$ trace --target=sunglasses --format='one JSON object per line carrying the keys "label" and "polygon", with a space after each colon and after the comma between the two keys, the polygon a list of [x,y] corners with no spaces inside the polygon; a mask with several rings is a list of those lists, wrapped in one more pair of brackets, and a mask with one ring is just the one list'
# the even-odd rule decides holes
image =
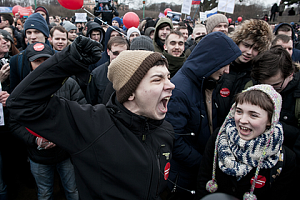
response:
{"label": "sunglasses", "polygon": [[114,51],[111,51],[114,56],[117,56],[121,53],[117,51],[112,52]]}

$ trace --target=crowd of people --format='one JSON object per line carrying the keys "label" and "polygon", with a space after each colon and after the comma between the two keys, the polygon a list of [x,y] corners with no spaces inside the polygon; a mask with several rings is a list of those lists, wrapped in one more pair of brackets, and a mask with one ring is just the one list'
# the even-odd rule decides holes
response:
{"label": "crowd of people", "polygon": [[294,26],[285,22],[272,26],[261,19],[248,19],[238,24],[230,24],[224,14],[213,14],[203,23],[189,19],[182,20],[171,16],[154,19],[149,17],[142,19],[138,27],[125,28],[121,17],[115,16],[109,23],[105,23],[97,17],[85,23],[74,23],[65,18],[50,15],[45,7],[40,6],[26,19],[0,12],[0,128],[1,132],[0,147],[0,200],[11,200],[17,191],[11,187],[18,178],[35,184],[38,200],[53,199],[54,173],[58,174],[67,200],[118,199],[151,199],[172,200],[201,199],[291,199],[296,196],[297,180],[300,176],[300,77],[299,73],[300,47]]}

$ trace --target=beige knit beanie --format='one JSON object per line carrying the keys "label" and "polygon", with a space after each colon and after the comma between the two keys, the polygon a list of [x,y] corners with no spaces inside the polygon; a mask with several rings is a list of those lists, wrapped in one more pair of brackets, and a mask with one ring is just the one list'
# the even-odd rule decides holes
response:
{"label": "beige knit beanie", "polygon": [[215,14],[207,18],[206,24],[207,34],[211,33],[214,28],[220,23],[227,23],[228,25],[228,20],[226,16],[222,14]]}
{"label": "beige knit beanie", "polygon": [[113,83],[113,87],[116,91],[117,100],[121,103],[125,103],[128,99],[136,89],[141,81],[147,73],[150,68],[152,68],[157,61],[163,61],[168,69],[168,63],[165,57],[161,53],[141,50],[127,50],[121,52],[116,59],[114,59],[108,67],[108,72],[107,76],[109,80]]}

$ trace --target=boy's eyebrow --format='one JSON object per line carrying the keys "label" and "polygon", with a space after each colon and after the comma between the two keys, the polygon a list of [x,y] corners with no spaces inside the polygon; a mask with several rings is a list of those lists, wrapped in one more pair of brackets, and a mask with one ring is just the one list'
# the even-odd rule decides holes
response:
{"label": "boy's eyebrow", "polygon": [[[165,76],[162,74],[154,74],[150,77],[152,78],[155,77],[159,77],[163,78]],[[172,73],[168,72],[167,76],[168,76]]]}

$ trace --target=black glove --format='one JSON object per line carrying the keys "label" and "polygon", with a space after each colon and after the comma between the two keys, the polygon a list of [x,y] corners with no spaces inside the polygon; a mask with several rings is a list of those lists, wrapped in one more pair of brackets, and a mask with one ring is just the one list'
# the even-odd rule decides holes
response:
{"label": "black glove", "polygon": [[81,36],[80,36],[76,38],[71,45],[70,50],[70,54],[80,62],[87,65],[90,65],[95,63],[101,59],[101,55],[103,47],[102,46],[100,43],[93,40],[87,37]]}

